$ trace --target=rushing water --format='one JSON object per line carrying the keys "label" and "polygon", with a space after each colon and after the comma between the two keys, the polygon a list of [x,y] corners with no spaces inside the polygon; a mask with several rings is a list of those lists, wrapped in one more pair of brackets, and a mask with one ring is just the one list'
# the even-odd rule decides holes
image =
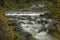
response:
{"label": "rushing water", "polygon": [[[33,37],[36,38],[37,40],[53,40],[53,38],[48,33],[49,30],[48,30],[48,26],[52,24],[53,21],[52,19],[46,19],[46,18],[42,18],[42,17],[40,17],[41,14],[44,14],[45,12],[20,12],[18,13],[18,12],[10,12],[10,13],[7,13],[5,14],[7,17],[9,17],[9,20],[12,20],[12,21],[17,20],[16,24],[17,22],[20,23],[20,25],[24,31],[26,31],[32,34]],[[31,8],[34,7],[37,5],[31,6]],[[43,7],[40,4],[39,7]],[[25,15],[23,16],[23,15]],[[12,16],[12,17],[11,16]],[[11,18],[10,18],[11,17]]]}

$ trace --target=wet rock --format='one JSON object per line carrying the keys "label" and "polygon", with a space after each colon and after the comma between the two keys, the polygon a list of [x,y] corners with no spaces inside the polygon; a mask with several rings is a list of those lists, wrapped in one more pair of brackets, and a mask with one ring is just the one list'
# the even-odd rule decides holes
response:
{"label": "wet rock", "polygon": [[22,35],[26,38],[28,38],[32,36],[30,33],[26,32]]}

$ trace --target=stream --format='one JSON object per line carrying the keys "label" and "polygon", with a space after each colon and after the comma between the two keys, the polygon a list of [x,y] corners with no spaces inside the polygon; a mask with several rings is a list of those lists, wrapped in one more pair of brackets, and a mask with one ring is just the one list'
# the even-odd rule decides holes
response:
{"label": "stream", "polygon": [[[29,32],[32,36],[38,40],[54,40],[52,36],[48,34],[48,30],[49,32],[48,27],[53,24],[54,20],[53,19],[49,19],[39,16],[41,15],[45,15],[43,14],[50,12],[48,11],[47,11],[45,6],[47,5],[42,5],[38,4],[38,6],[37,6],[33,4],[32,6],[27,8],[19,9],[20,11],[13,12],[15,11],[6,12],[5,14],[10,21],[14,21],[18,26],[19,24],[19,27],[22,27],[23,31]],[[24,10],[26,12],[21,12]],[[35,10],[38,9],[37,11]],[[34,10],[34,8],[35,8],[35,9]],[[39,11],[38,12],[38,10],[39,10]]]}

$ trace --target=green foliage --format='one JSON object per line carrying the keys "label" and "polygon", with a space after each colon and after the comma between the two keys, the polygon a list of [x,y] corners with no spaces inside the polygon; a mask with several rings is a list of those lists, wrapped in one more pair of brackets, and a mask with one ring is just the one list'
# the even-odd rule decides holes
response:
{"label": "green foliage", "polygon": [[19,36],[20,37],[16,32],[14,35],[14,40],[19,40]]}
{"label": "green foliage", "polygon": [[51,2],[50,1],[47,5],[49,6],[47,8],[52,11],[53,9],[54,11],[54,4]]}

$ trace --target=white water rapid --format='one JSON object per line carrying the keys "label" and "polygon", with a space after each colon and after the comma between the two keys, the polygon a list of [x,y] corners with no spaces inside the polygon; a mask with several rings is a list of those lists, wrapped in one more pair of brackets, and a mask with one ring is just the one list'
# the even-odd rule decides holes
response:
{"label": "white water rapid", "polygon": [[[4,14],[7,16],[9,20],[13,20],[11,21],[17,20],[16,24],[17,23],[20,23],[20,28],[21,26],[23,30],[28,32],[32,34],[32,36],[38,40],[53,40],[53,39],[48,33],[48,26],[52,24],[51,23],[54,21],[52,19],[48,19],[41,17],[40,16],[40,15],[46,13],[44,12],[18,12],[20,13],[16,12],[12,12]],[[36,6],[31,6],[34,7]],[[40,6],[41,8],[41,5]],[[23,17],[23,15],[24,15],[24,16]]]}

